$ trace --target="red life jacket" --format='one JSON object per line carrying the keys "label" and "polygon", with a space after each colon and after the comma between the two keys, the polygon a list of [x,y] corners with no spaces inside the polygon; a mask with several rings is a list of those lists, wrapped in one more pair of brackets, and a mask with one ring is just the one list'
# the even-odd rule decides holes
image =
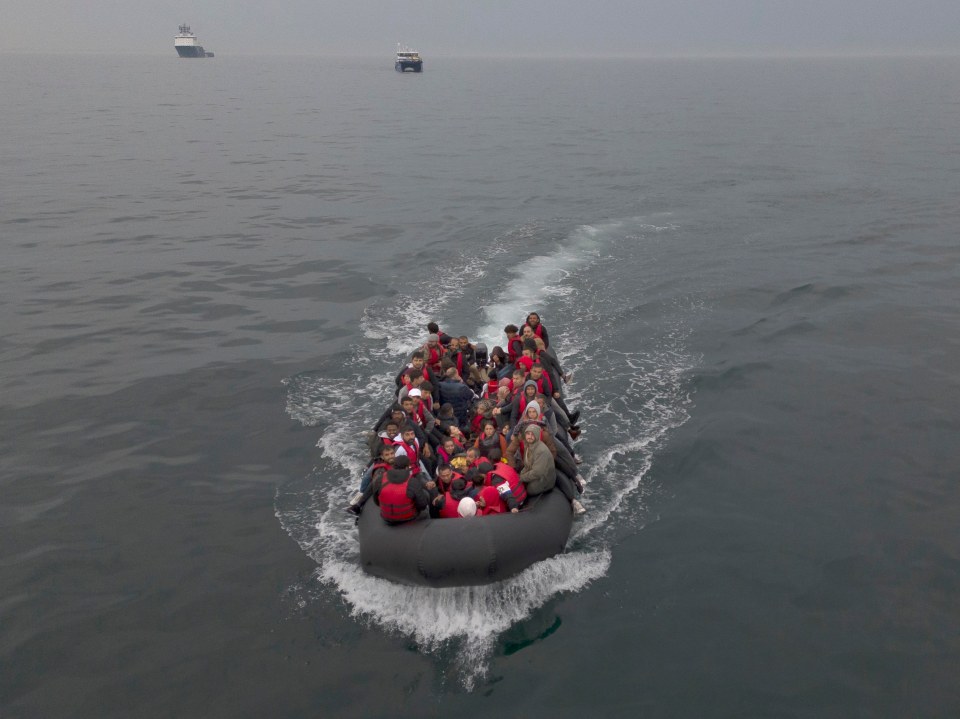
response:
{"label": "red life jacket", "polygon": [[454,364],[457,370],[458,374],[463,375],[463,352],[458,350],[454,353],[455,357],[450,358],[454,360]]}
{"label": "red life jacket", "polygon": [[488,380],[486,391],[486,396],[490,398],[495,400],[497,396],[499,387],[499,380],[495,378]]}
{"label": "red life jacket", "polygon": [[382,518],[389,522],[405,522],[415,519],[418,513],[414,501],[406,495],[409,479],[400,484],[389,482],[381,487],[379,495],[380,510]]}
{"label": "red life jacket", "polygon": [[552,384],[547,374],[545,372],[539,380],[533,380],[537,387],[538,393],[543,394],[549,397],[553,394]]}
{"label": "red life jacket", "polygon": [[478,514],[481,516],[503,513],[509,511],[508,506],[501,497],[497,488],[492,486],[485,486],[479,492],[478,499],[482,497],[486,505],[481,509],[478,503]]}
{"label": "red life jacket", "polygon": [[463,475],[456,471],[452,471],[451,477],[449,483],[445,483],[439,476],[436,479],[437,486],[441,493],[445,493],[450,491],[452,483],[458,478],[462,479]]}
{"label": "red life jacket", "polygon": [[426,366],[428,366],[435,371],[439,371],[441,358],[444,355],[445,349],[439,342],[436,348],[432,348],[428,345],[424,345],[423,350],[425,354],[425,358]]}
{"label": "red life jacket", "polygon": [[507,346],[508,359],[511,364],[515,364],[518,357],[520,357],[522,352],[522,339],[518,336],[514,336],[513,338],[508,340],[508,348]]}
{"label": "red life jacket", "polygon": [[512,493],[518,504],[522,504],[527,498],[527,494],[525,486],[520,477],[519,473],[509,465],[501,462],[497,464],[493,470],[487,474],[487,482],[494,486],[501,495],[509,491]]}
{"label": "red life jacket", "polygon": [[454,499],[449,491],[444,492],[445,501],[439,512],[439,518],[459,518],[458,508],[460,500]]}

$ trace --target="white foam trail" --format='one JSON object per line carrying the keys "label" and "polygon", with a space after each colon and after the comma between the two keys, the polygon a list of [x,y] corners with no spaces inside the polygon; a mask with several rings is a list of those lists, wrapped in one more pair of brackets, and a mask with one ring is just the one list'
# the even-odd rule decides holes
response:
{"label": "white foam trail", "polygon": [[[617,242],[635,244],[637,220],[577,227],[550,253],[509,261],[536,244],[539,228],[529,225],[492,242],[483,260],[466,255],[449,259],[436,275],[455,278],[473,276],[474,282],[429,283],[392,298],[388,306],[369,307],[361,323],[368,344],[357,348],[344,366],[366,368],[345,378],[301,374],[287,381],[287,412],[303,424],[320,428],[321,463],[305,490],[277,497],[277,514],[286,529],[318,563],[317,578],[339,592],[353,616],[414,639],[423,650],[439,654],[455,648],[461,681],[470,690],[486,675],[499,636],[562,592],[579,591],[607,572],[611,559],[608,537],[618,524],[644,513],[620,511],[625,502],[641,501],[654,454],[670,430],[686,421],[689,398],[683,377],[695,361],[685,349],[686,332],[683,320],[641,352],[621,352],[616,332],[597,320],[622,303],[611,296],[602,271],[598,280],[595,263],[606,263],[615,271]],[[567,387],[570,403],[583,409],[588,514],[577,522],[567,553],[539,563],[506,582],[479,587],[440,589],[401,586],[362,573],[353,519],[343,511],[346,499],[355,489],[367,450],[362,436],[390,401],[393,377],[406,355],[423,342],[427,320],[443,324],[450,307],[465,297],[482,294],[478,277],[494,266],[511,269],[496,301],[484,306],[484,322],[476,337],[496,344],[505,324],[520,322],[528,311],[541,311],[566,369],[576,370],[576,383]],[[603,376],[595,371],[602,358]]]}

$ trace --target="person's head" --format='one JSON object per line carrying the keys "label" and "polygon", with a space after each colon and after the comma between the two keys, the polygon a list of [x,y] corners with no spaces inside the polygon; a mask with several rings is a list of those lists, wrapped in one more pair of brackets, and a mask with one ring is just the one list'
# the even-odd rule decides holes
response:
{"label": "person's head", "polygon": [[401,484],[409,479],[409,474],[407,470],[394,468],[387,471],[387,478],[388,482],[396,484]]}
{"label": "person's head", "polygon": [[394,422],[399,426],[402,425],[405,420],[406,416],[402,406],[398,404],[397,406],[392,409],[390,419]]}
{"label": "person's head", "polygon": [[424,354],[421,350],[417,350],[412,353],[411,358],[411,365],[418,370],[422,370],[425,360]]}
{"label": "person's head", "polygon": [[485,422],[482,427],[484,436],[489,438],[495,435],[496,427],[494,422]]}
{"label": "person's head", "polygon": [[449,341],[448,346],[448,350],[451,352],[455,352],[460,349],[460,340],[456,337],[452,337]]}
{"label": "person's head", "polygon": [[513,381],[516,385],[520,385],[524,381],[525,375],[524,371],[521,369],[515,369],[512,374]]}
{"label": "person's head", "polygon": [[408,391],[407,397],[413,400],[414,404],[414,407],[417,407],[420,403],[422,399],[422,393],[420,389],[416,388],[413,388]]}
{"label": "person's head", "polygon": [[445,403],[440,406],[439,412],[439,416],[448,419],[454,416],[454,409],[452,403]]}
{"label": "person's head", "polygon": [[399,432],[399,423],[392,419],[385,424],[384,429],[385,433],[391,438],[395,437]]}
{"label": "person's head", "polygon": [[[411,368],[406,371],[405,375],[409,383],[414,386],[418,386],[423,380],[422,368],[419,370],[415,368]],[[422,357],[421,359],[421,365],[422,363]]]}
{"label": "person's head", "polygon": [[525,419],[532,420],[539,420],[540,416],[540,410],[539,405],[535,402],[530,402],[526,407],[524,413]]}
{"label": "person's head", "polygon": [[455,367],[451,367],[446,368],[445,375],[448,380],[459,381],[460,379]]}
{"label": "person's head", "polygon": [[449,464],[440,464],[437,469],[437,476],[444,485],[449,485],[453,474],[453,471]]}
{"label": "person's head", "polygon": [[523,391],[528,400],[533,398],[537,393],[538,389],[536,383],[532,381],[528,380],[523,387]]}
{"label": "person's head", "polygon": [[435,349],[438,345],[439,341],[439,337],[437,333],[432,333],[427,336],[427,344],[431,349]]}
{"label": "person's head", "polygon": [[488,461],[484,460],[477,467],[477,472],[480,478],[482,483],[486,476],[489,472],[493,471],[494,468],[492,463]]}
{"label": "person's head", "polygon": [[442,446],[444,450],[448,456],[453,454],[456,450],[456,443],[452,437],[446,437],[443,441]]}
{"label": "person's head", "polygon": [[469,447],[466,453],[467,458],[469,463],[473,463],[480,458],[480,451],[475,447]]}
{"label": "person's head", "polygon": [[415,399],[408,394],[401,402],[403,409],[408,415],[413,413],[415,410]]}
{"label": "person's head", "polygon": [[508,385],[502,385],[498,387],[497,396],[499,402],[504,401],[510,394],[510,389]]}
{"label": "person's head", "polygon": [[381,461],[388,464],[393,464],[396,456],[396,451],[394,445],[382,444],[379,453]]}
{"label": "person's head", "polygon": [[519,330],[517,326],[513,324],[509,324],[503,329],[506,335],[511,338],[517,334]]}
{"label": "person's head", "polygon": [[469,342],[469,338],[462,334],[459,338],[459,345],[461,349],[465,349],[469,347],[470,343]]}
{"label": "person's head", "polygon": [[411,463],[410,458],[405,455],[400,455],[396,457],[393,465],[395,469],[400,469],[409,470]]}
{"label": "person's head", "polygon": [[522,336],[524,339],[531,338],[535,336],[533,329],[528,325],[524,325],[522,332]]}
{"label": "person's head", "polygon": [[530,347],[525,345],[522,350],[522,355],[534,360],[535,350],[530,348]]}
{"label": "person's head", "polygon": [[440,330],[438,324],[432,321],[427,323],[426,328],[429,334],[435,334],[439,335]]}
{"label": "person's head", "polygon": [[537,312],[532,312],[527,315],[526,321],[527,325],[533,328],[540,324],[540,317]]}
{"label": "person's head", "polygon": [[534,363],[531,367],[531,379],[535,381],[540,379],[543,374],[543,366],[538,363]]}
{"label": "person's head", "polygon": [[454,479],[451,485],[451,492],[464,492],[466,485],[465,480],[461,477],[457,477],[459,478]]}
{"label": "person's head", "polygon": [[535,428],[528,426],[524,432],[524,442],[529,445],[534,443],[539,440],[539,432]]}
{"label": "person's head", "polygon": [[430,395],[433,391],[433,385],[428,380],[424,380],[418,387],[421,391],[421,395]]}
{"label": "person's head", "polygon": [[409,425],[407,425],[402,428],[401,435],[403,441],[408,444],[412,443],[416,437],[416,433],[413,427]]}
{"label": "person's head", "polygon": [[523,340],[523,348],[528,349],[534,354],[530,355],[536,357],[537,348],[538,348],[536,340],[539,339],[535,336],[529,337]]}
{"label": "person's head", "polygon": [[459,502],[457,510],[460,517],[472,517],[476,515],[477,511],[477,506],[475,500],[470,497],[463,497]]}

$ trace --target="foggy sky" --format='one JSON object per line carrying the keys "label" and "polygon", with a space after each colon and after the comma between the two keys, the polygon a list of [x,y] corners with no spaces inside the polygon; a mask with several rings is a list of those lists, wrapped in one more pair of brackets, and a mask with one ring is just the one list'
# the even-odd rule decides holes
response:
{"label": "foggy sky", "polygon": [[425,58],[494,53],[509,55],[643,55],[886,54],[960,53],[960,0],[588,0],[275,0],[268,2],[229,0],[0,0],[0,52],[92,52],[170,54],[179,23],[188,22],[204,46],[218,54],[390,55],[399,41],[421,50]]}

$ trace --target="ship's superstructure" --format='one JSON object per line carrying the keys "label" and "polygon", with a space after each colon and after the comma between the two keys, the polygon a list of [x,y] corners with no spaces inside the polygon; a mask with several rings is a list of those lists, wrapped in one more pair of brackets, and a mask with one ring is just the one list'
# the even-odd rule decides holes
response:
{"label": "ship's superstructure", "polygon": [[179,56],[183,58],[213,57],[213,53],[207,53],[196,37],[191,31],[190,26],[186,24],[179,25],[179,32],[174,39],[174,46]]}

